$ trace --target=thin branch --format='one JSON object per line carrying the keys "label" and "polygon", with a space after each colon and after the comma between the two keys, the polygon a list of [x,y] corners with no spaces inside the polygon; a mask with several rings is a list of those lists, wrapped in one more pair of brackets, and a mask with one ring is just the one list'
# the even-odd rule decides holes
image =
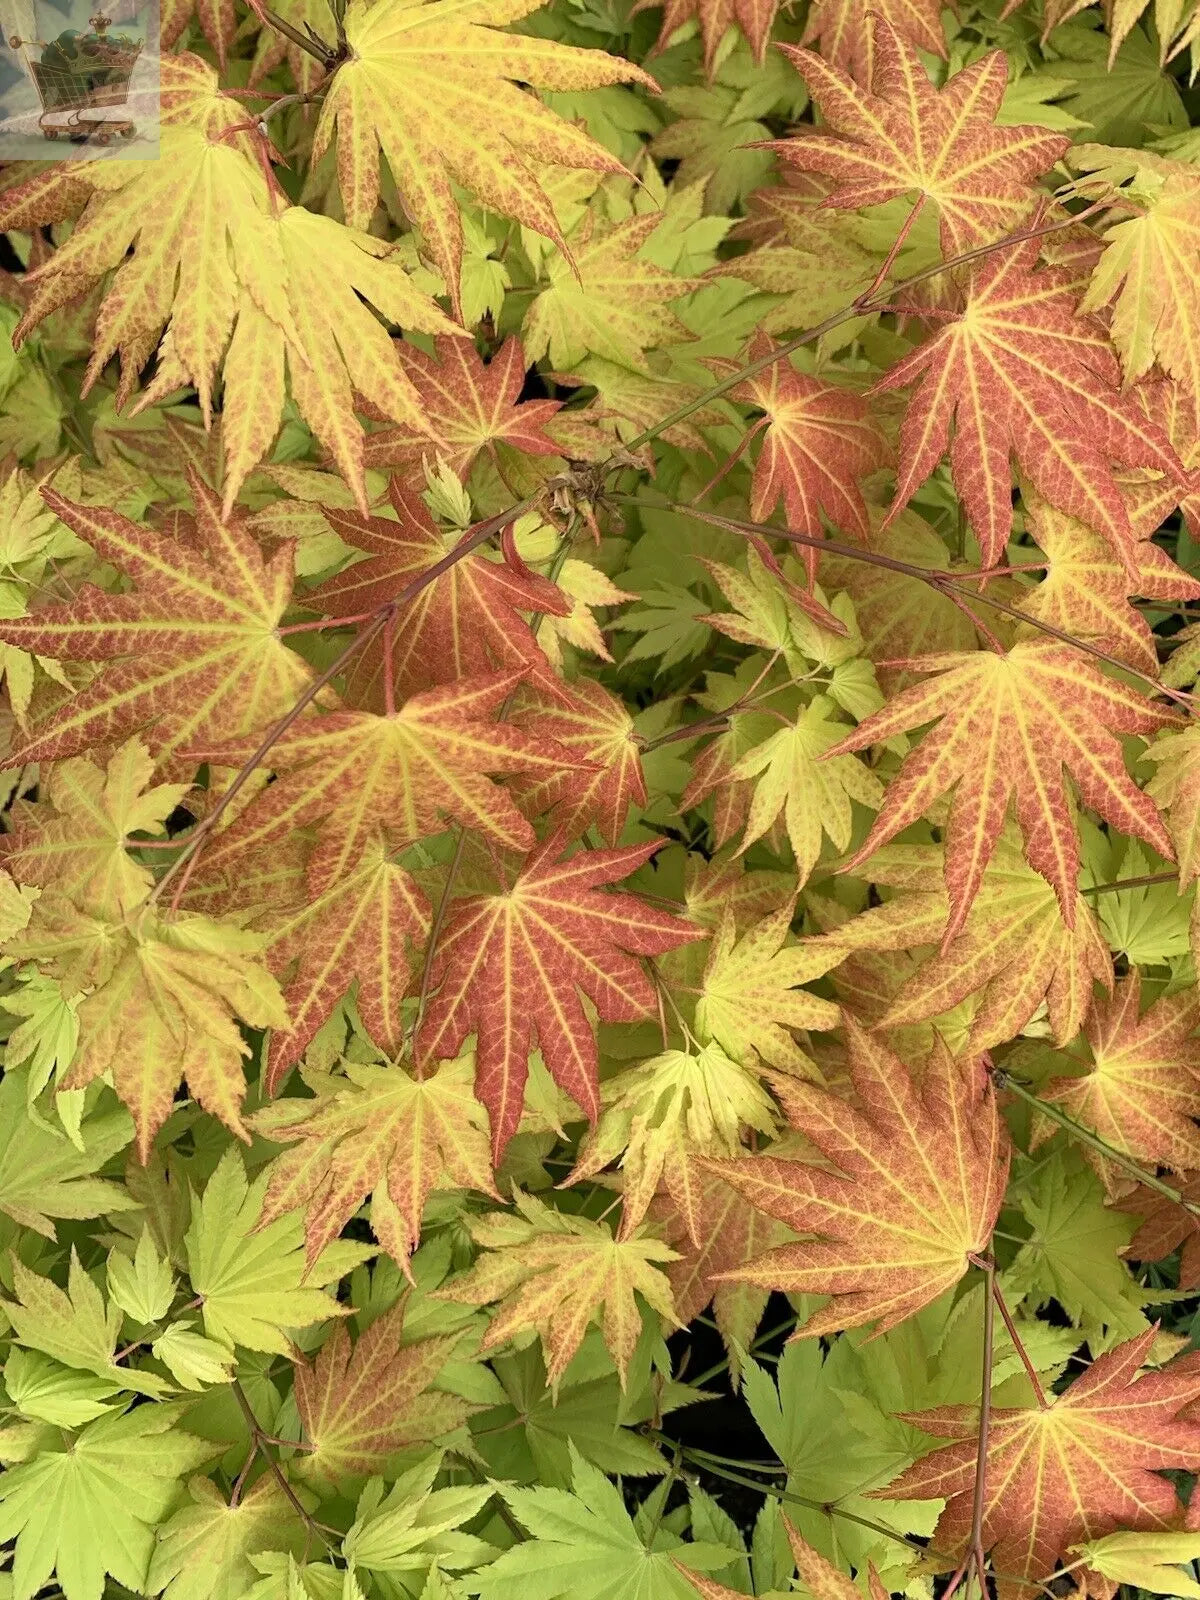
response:
{"label": "thin branch", "polygon": [[[794,530],[726,517],[666,500],[663,508],[747,537],[769,535],[808,548],[893,571],[922,582],[954,602],[957,595],[971,602],[980,603],[1069,645],[1141,681],[1156,693],[1171,699],[1189,711],[1194,708],[1195,696],[1172,689],[1104,650],[992,596],[963,589],[959,585],[989,579],[990,570],[960,575],[923,567],[846,542],[807,535]],[[648,503],[633,494],[617,494],[612,497],[617,503],[634,505]]]}
{"label": "thin branch", "polygon": [[970,1258],[984,1273],[983,1344],[980,1408],[970,1538],[967,1553],[949,1581],[941,1600],[950,1600],[974,1564],[976,1569],[982,1600],[987,1597],[987,1560],[983,1542],[983,1528],[986,1503],[986,1481],[990,1434],[991,1398],[993,1375],[995,1262],[990,1255]]}
{"label": "thin branch", "polygon": [[1001,1068],[992,1068],[992,1077],[997,1089],[1009,1091],[1098,1153],[1122,1167],[1147,1187],[1178,1205],[1192,1215],[1200,1217],[1200,1206],[1190,1201],[1178,1190],[1068,1115],[1057,1106],[1038,1097],[1015,1077]]}
{"label": "thin branch", "polygon": [[234,1492],[239,1494],[254,1455],[259,1455],[271,1473],[283,1494],[303,1523],[310,1538],[315,1535],[330,1551],[336,1552],[337,1547],[305,1508],[296,1495],[268,1441],[270,1437],[259,1424],[241,1381],[235,1377],[232,1381],[231,1388],[251,1435],[251,1453],[234,1486]]}
{"label": "thin branch", "polygon": [[1037,1373],[1016,1327],[1015,1323],[999,1285],[993,1269],[990,1284],[990,1291],[999,1310],[1007,1332],[1024,1368],[1033,1390],[1038,1407],[1041,1411],[1049,1409],[1049,1403]]}
{"label": "thin branch", "polygon": [[1082,888],[1078,892],[1084,896],[1094,896],[1122,890],[1168,883],[1177,882],[1179,876],[1178,871],[1165,871],[1106,882]]}

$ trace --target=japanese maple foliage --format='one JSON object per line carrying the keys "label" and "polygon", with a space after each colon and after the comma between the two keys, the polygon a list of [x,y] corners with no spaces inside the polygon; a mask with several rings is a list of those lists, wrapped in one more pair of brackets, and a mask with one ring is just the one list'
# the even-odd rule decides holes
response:
{"label": "japanese maple foliage", "polygon": [[0,167],[0,1382],[0,1600],[707,1600],[1200,1595],[1200,912],[1200,137],[1200,9],[1039,0],[445,0],[170,0],[161,19],[161,139]]}

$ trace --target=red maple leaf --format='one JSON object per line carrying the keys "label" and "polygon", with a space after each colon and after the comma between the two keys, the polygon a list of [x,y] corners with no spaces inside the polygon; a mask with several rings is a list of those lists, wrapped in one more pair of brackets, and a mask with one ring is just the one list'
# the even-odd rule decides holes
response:
{"label": "red maple leaf", "polygon": [[[406,696],[431,686],[504,668],[529,672],[543,687],[554,685],[543,655],[520,611],[567,614],[571,606],[556,585],[530,571],[472,552],[425,586],[406,607],[393,644],[397,694]],[[388,495],[396,519],[325,509],[326,519],[347,544],[367,555],[305,595],[305,604],[329,616],[360,615],[381,609],[446,557],[452,543],[434,521],[420,495],[393,478]],[[384,647],[378,637],[360,653],[350,673],[347,692],[354,704],[380,706],[383,698]]]}
{"label": "red maple leaf", "polygon": [[1120,368],[1103,327],[1094,317],[1078,316],[1073,274],[1067,267],[1034,271],[1041,241],[1033,239],[993,254],[968,268],[961,312],[887,372],[875,387],[880,391],[916,384],[899,434],[900,468],[891,518],[897,516],[949,450],[952,477],[988,567],[1001,561],[1012,527],[1012,457],[1047,501],[1104,535],[1136,574],[1136,536],[1127,506],[1113,477],[1112,464],[1153,468],[1180,479],[1185,472],[1162,427],[1147,418],[1133,396],[1122,393]]}
{"label": "red maple leaf", "polygon": [[996,239],[1017,227],[1031,210],[1036,196],[1031,180],[1050,169],[1071,143],[1066,137],[1037,126],[1002,127],[995,123],[1009,78],[1004,52],[995,50],[949,78],[940,91],[931,84],[914,44],[882,17],[874,17],[874,68],[869,90],[812,50],[780,45],[806,83],[830,131],[805,131],[769,145],[785,162],[832,179],[838,185],[825,203],[851,211],[915,192],[938,206],[943,251],[948,257]]}
{"label": "red maple leaf", "polygon": [[496,892],[466,896],[448,915],[433,966],[434,993],[416,1039],[419,1060],[452,1057],[470,1032],[477,1033],[477,1095],[490,1114],[497,1163],[520,1120],[530,1051],[536,1042],[553,1077],[592,1121],[599,1114],[596,1041],[578,995],[586,993],[603,1021],[634,1021],[654,1013],[656,990],[636,957],[658,955],[707,934],[676,916],[652,908],[632,893],[604,893],[601,888],[628,876],[660,848],[660,841],[624,849],[581,851],[560,862],[565,839],[558,833],[532,851],[513,882]]}
{"label": "red maple leaf", "polygon": [[544,432],[545,425],[561,408],[562,402],[549,399],[519,400],[528,365],[519,339],[508,338],[485,365],[472,342],[443,335],[435,339],[436,357],[402,341],[396,344],[399,361],[417,393],[429,431],[424,435],[402,425],[389,427],[368,436],[363,456],[367,468],[408,468],[420,465],[422,459],[441,455],[464,481],[476,457],[485,449],[495,460],[498,443],[530,456],[561,456],[561,447]]}

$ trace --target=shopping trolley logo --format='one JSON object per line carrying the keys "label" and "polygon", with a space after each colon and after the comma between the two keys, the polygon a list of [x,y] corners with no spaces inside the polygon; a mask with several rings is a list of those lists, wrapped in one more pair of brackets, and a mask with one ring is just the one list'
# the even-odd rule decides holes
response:
{"label": "shopping trolley logo", "polygon": [[4,26],[7,49],[0,53],[0,162],[21,159],[154,158],[157,154],[159,119],[158,0],[112,0],[107,5],[87,0],[0,0],[0,22]]}

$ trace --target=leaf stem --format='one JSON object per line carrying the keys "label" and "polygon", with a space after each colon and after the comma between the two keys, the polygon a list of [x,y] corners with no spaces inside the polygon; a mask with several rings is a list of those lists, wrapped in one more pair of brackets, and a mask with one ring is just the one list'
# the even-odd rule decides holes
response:
{"label": "leaf stem", "polygon": [[1022,1363],[1033,1390],[1039,1410],[1049,1410],[1050,1406],[1039,1378],[1021,1338],[996,1277],[993,1264],[993,1269],[990,1281],[990,1290],[1013,1345]]}
{"label": "leaf stem", "polygon": [[1083,896],[1094,896],[1134,888],[1150,886],[1178,881],[1178,871],[1167,871],[1114,880],[1080,888],[1079,893]]}
{"label": "leaf stem", "polygon": [[995,1259],[989,1255],[969,1257],[984,1272],[985,1282],[983,1313],[983,1351],[975,1478],[973,1490],[970,1541],[967,1553],[949,1581],[941,1600],[950,1600],[975,1563],[982,1600],[987,1596],[987,1560],[983,1542],[983,1530],[986,1501],[986,1480],[989,1446],[993,1368],[995,1297]]}
{"label": "leaf stem", "polygon": [[261,1457],[285,1497],[305,1526],[309,1539],[314,1535],[333,1553],[337,1554],[337,1547],[305,1508],[297,1496],[278,1460],[272,1453],[268,1435],[259,1423],[241,1381],[235,1377],[230,1385],[251,1435],[251,1452],[234,1485],[230,1505],[236,1505],[243,1485],[251,1462],[256,1454]]}

